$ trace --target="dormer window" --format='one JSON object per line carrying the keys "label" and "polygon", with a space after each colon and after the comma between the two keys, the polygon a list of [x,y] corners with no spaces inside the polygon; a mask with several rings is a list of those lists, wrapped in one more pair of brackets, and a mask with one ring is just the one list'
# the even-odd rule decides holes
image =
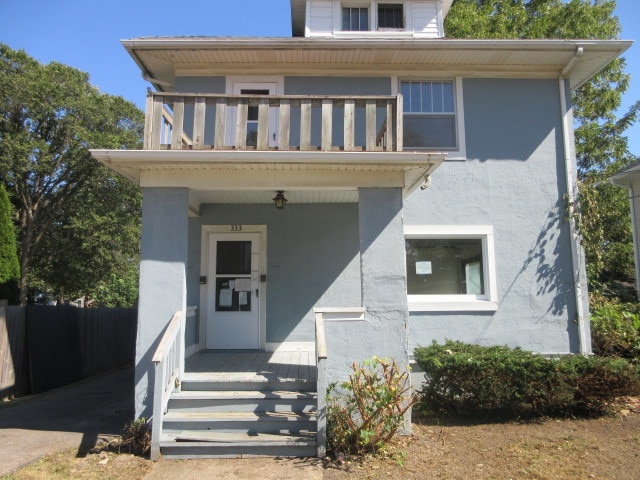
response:
{"label": "dormer window", "polygon": [[369,8],[353,7],[342,7],[342,31],[369,31]]}
{"label": "dormer window", "polygon": [[398,30],[404,28],[404,19],[403,4],[394,4],[382,3],[378,5],[378,29],[381,30],[389,30],[387,29]]}

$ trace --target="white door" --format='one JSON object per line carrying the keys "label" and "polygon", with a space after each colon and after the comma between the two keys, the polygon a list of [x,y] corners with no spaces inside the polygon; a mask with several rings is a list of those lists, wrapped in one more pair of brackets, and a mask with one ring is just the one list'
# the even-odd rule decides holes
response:
{"label": "white door", "polygon": [[[234,82],[233,85],[233,94],[262,95],[277,95],[277,83],[262,83]],[[254,106],[248,108],[247,117],[247,147],[255,147],[257,143],[258,107]],[[269,147],[276,147],[278,109],[275,107],[269,107],[269,132],[268,136],[269,140]],[[237,117],[237,111],[235,107],[229,109],[231,117],[229,122],[234,128],[228,130],[229,133],[228,144],[232,146],[235,142],[235,128]]]}
{"label": "white door", "polygon": [[209,235],[209,247],[207,293],[206,349],[256,349],[260,347],[259,276],[260,254],[260,233],[215,233]]}

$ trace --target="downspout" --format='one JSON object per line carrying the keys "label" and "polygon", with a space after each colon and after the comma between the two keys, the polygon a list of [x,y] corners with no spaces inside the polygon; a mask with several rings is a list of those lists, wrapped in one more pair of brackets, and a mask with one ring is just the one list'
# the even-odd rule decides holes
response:
{"label": "downspout", "polygon": [[576,163],[572,148],[573,137],[571,131],[570,119],[572,115],[567,107],[566,88],[565,81],[568,74],[584,52],[583,47],[577,47],[575,54],[563,70],[559,78],[560,105],[562,120],[562,132],[564,148],[564,157],[567,191],[568,211],[570,235],[570,239],[576,308],[576,321],[578,326],[579,348],[580,354],[587,355],[591,353],[590,336],[590,331],[585,304],[586,289],[583,285],[583,255],[579,248],[580,242],[580,237],[576,227],[574,216],[575,212],[574,205],[578,198],[577,185],[577,177],[575,169]]}

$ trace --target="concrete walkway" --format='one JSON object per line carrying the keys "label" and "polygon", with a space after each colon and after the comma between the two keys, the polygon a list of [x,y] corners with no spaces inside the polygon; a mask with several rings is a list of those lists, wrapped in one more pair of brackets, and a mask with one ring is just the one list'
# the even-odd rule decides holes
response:
{"label": "concrete walkway", "polygon": [[133,369],[127,369],[80,382],[20,401],[13,405],[0,407],[0,476],[9,473],[50,453],[73,448],[77,448],[79,456],[91,448],[100,440],[121,434],[124,424],[133,418]]}

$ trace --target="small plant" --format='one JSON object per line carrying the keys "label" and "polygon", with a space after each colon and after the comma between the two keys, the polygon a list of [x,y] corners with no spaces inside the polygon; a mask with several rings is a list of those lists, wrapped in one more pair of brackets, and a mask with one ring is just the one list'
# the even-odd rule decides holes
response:
{"label": "small plant", "polygon": [[125,425],[123,433],[122,446],[130,453],[141,456],[145,456],[150,451],[151,441],[151,436],[148,422],[146,418],[142,417],[129,422]]}
{"label": "small plant", "polygon": [[395,360],[374,358],[364,361],[362,366],[354,362],[352,366],[353,373],[349,375],[349,380],[340,384],[332,384],[327,391],[327,436],[329,448],[337,455],[344,453],[350,454],[375,453],[385,446],[404,424],[404,415],[417,400],[410,388],[408,372],[400,370]]}

